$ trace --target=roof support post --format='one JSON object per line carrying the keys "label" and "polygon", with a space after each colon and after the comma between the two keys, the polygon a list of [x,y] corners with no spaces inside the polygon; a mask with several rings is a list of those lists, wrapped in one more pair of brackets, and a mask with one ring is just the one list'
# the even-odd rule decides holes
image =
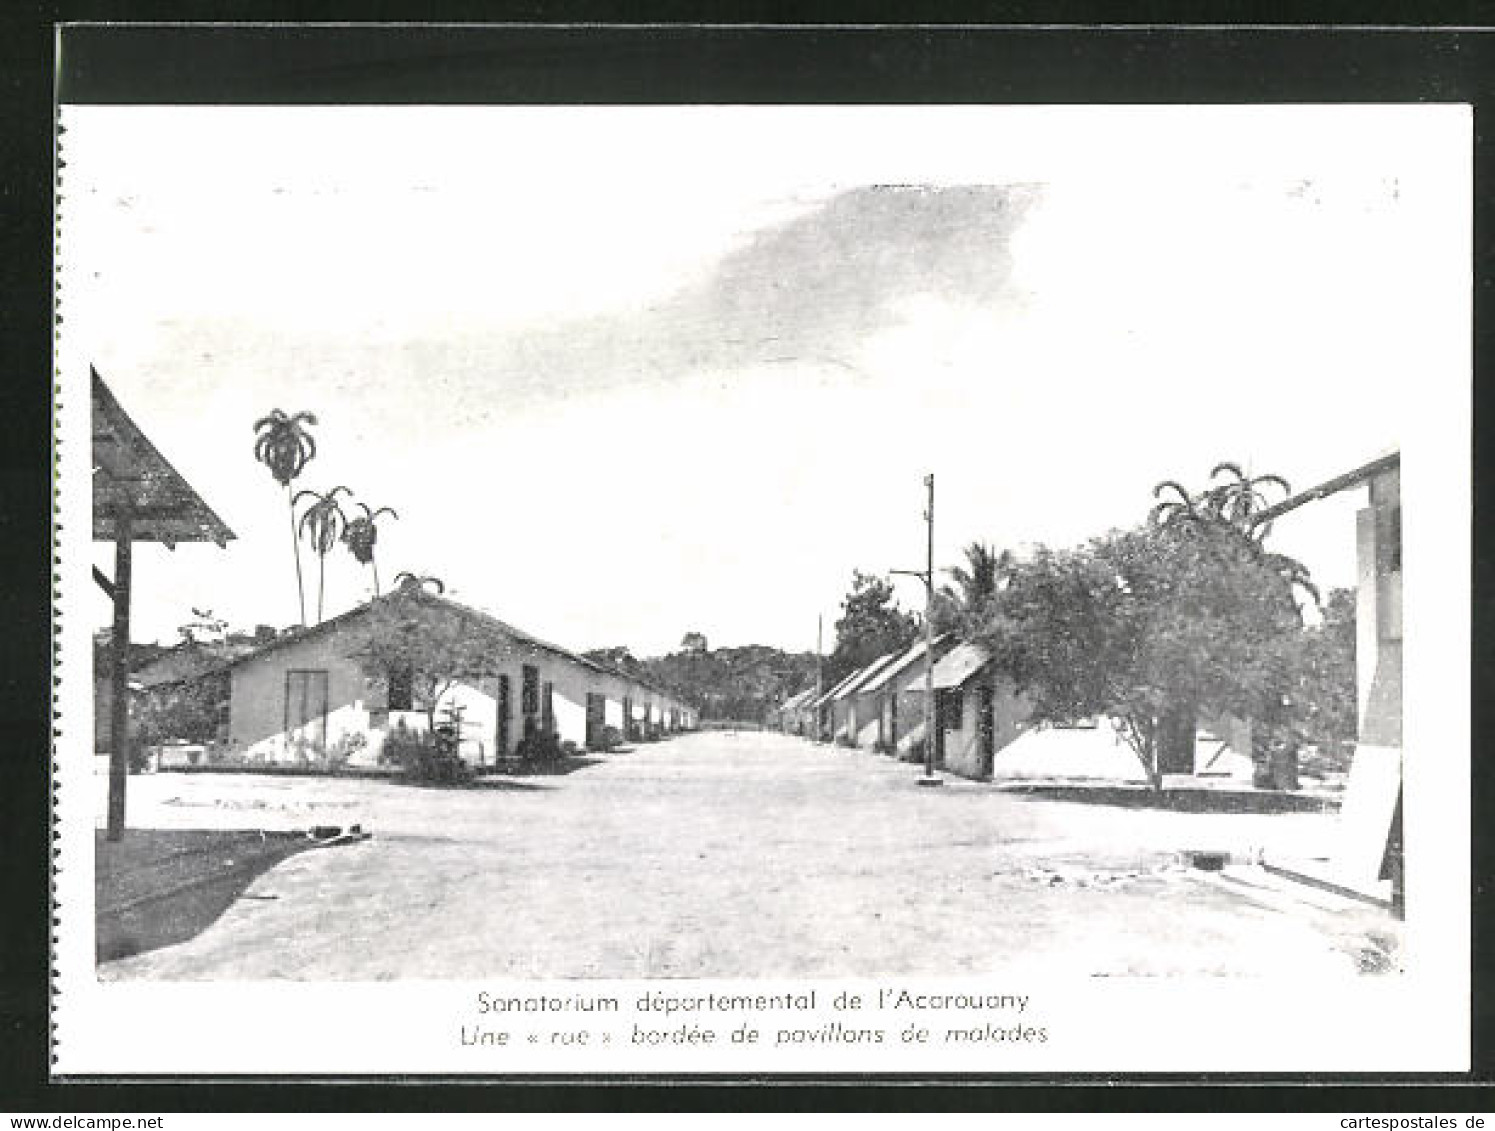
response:
{"label": "roof support post", "polygon": [[129,762],[129,666],[133,516],[126,506],[115,515],[115,566],[113,584],[113,615],[111,645],[111,681],[112,687],[109,780],[106,837],[110,842],[122,839],[125,823],[126,786]]}

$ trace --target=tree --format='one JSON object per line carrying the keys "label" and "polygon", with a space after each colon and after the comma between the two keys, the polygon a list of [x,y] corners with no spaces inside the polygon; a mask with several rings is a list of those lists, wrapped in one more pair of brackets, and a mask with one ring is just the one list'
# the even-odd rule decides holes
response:
{"label": "tree", "polygon": [[291,485],[316,453],[316,443],[306,427],[317,424],[317,417],[310,412],[299,412],[290,416],[277,408],[254,423],[254,429],[257,434],[254,449],[255,458],[267,467],[275,481],[285,488],[291,529],[301,625],[306,626],[304,586],[299,553],[299,536],[296,525],[294,503],[291,492]]}
{"label": "tree", "polygon": [[298,529],[306,535],[319,560],[317,620],[321,624],[324,602],[326,557],[336,545],[346,523],[346,519],[337,500],[339,493],[352,494],[349,488],[339,485],[324,494],[311,490],[302,491],[295,496],[293,503],[298,505],[303,498],[309,497],[315,500],[302,515]]}
{"label": "tree", "polygon": [[[1181,538],[1203,538],[1220,542],[1278,577],[1284,598],[1301,614],[1295,595],[1300,590],[1316,603],[1321,598],[1305,566],[1288,556],[1269,552],[1263,544],[1272,524],[1261,519],[1270,504],[1263,487],[1274,487],[1284,499],[1292,493],[1287,479],[1273,474],[1249,477],[1237,463],[1223,462],[1211,469],[1209,485],[1193,496],[1176,481],[1165,481],[1154,488],[1154,497],[1161,499],[1149,514],[1149,524]],[[1258,766],[1258,782],[1296,786],[1296,749],[1282,720],[1262,718],[1253,730],[1253,757]],[[1165,734],[1173,745],[1187,745],[1182,757],[1191,761],[1196,721],[1189,703],[1176,704]],[[1279,664],[1290,662],[1279,657]]]}
{"label": "tree", "polygon": [[438,577],[431,575],[418,575],[408,571],[402,571],[396,575],[395,582],[396,591],[403,591],[433,589],[439,594],[445,591],[444,582]]}
{"label": "tree", "polygon": [[[1153,496],[1160,500],[1152,509],[1148,519],[1156,525],[1209,522],[1226,524],[1261,541],[1270,525],[1260,523],[1257,517],[1269,504],[1261,487],[1268,485],[1280,488],[1284,498],[1291,494],[1290,484],[1283,477],[1271,474],[1249,478],[1237,463],[1223,461],[1210,471],[1211,486],[1196,494],[1191,494],[1176,480],[1165,480],[1154,487]],[[1215,483],[1222,476],[1228,477],[1224,483]]]}
{"label": "tree", "polygon": [[1018,570],[977,633],[1027,694],[1035,721],[1066,722],[1097,714],[1108,714],[1143,766],[1154,789],[1161,787],[1160,743],[1180,718],[1191,723],[1201,713],[1249,720],[1265,745],[1280,735],[1289,718],[1291,679],[1287,655],[1301,630],[1301,613],[1277,564],[1227,523],[1187,523],[1187,528],[1157,521],[1132,531],[1113,533],[1065,554],[1042,550]]}
{"label": "tree", "polygon": [[895,605],[893,586],[887,579],[858,570],[853,573],[852,587],[842,602],[842,614],[835,624],[837,644],[826,664],[827,687],[886,653],[906,649],[917,635],[920,626],[918,618]]}
{"label": "tree", "polygon": [[192,608],[193,619],[179,626],[177,630],[184,644],[189,645],[207,642],[223,643],[228,625],[227,621],[214,615],[211,609]]}
{"label": "tree", "polygon": [[378,533],[377,524],[379,518],[386,514],[395,519],[399,517],[394,508],[382,507],[377,510],[371,510],[368,505],[360,501],[358,505],[364,513],[348,521],[342,533],[342,539],[355,559],[361,564],[370,566],[373,576],[375,596],[380,596],[380,588],[375,551]]}
{"label": "tree", "polygon": [[443,698],[459,684],[498,674],[492,643],[476,633],[466,621],[413,590],[404,590],[371,607],[367,634],[354,656],[369,681],[388,690],[391,684],[408,678],[413,706],[426,714],[429,735],[436,734],[438,708]]}
{"label": "tree", "polygon": [[965,549],[965,564],[947,569],[952,582],[942,585],[936,593],[932,608],[936,632],[960,631],[964,625],[973,619],[979,619],[994,598],[1009,580],[1015,561],[1009,550],[998,552],[985,543],[972,542]]}
{"label": "tree", "polygon": [[1347,749],[1358,737],[1358,718],[1356,692],[1356,593],[1350,589],[1333,589],[1323,606],[1322,623],[1302,631],[1295,643],[1290,662],[1290,692],[1292,725],[1304,741],[1317,747],[1326,765],[1337,770],[1348,769]]}

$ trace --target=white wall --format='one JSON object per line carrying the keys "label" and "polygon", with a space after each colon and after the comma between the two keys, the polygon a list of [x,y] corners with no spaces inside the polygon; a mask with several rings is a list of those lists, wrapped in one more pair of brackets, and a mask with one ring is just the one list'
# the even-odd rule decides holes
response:
{"label": "white wall", "polygon": [[237,665],[231,672],[231,701],[228,750],[233,753],[277,763],[289,763],[301,760],[287,741],[285,733],[287,673],[292,670],[325,670],[328,674],[327,742],[330,747],[351,734],[368,735],[369,707],[383,708],[383,692],[370,684],[352,655],[364,639],[356,627],[345,630],[336,629],[302,640],[289,642]]}
{"label": "white wall", "polygon": [[[943,737],[945,768],[969,777],[978,777],[984,774],[979,740],[980,680],[974,677],[961,690],[961,726],[959,730],[945,729]],[[1016,694],[1010,679],[997,675],[991,677],[992,696],[992,747],[995,758],[1024,732],[1031,709],[1028,702]]]}
{"label": "white wall", "polygon": [[[274,762],[299,761],[284,734],[287,671],[320,670],[328,672],[327,742],[331,746],[350,734],[362,736],[366,747],[351,759],[355,764],[375,764],[385,733],[382,728],[371,729],[370,711],[382,711],[387,703],[385,689],[367,679],[354,655],[366,640],[367,626],[357,617],[350,622],[279,646],[241,663],[232,670],[229,750]],[[497,755],[498,674],[508,675],[510,686],[509,754],[523,737],[522,667],[528,663],[538,669],[542,712],[544,684],[552,683],[554,719],[558,737],[584,748],[587,692],[606,692],[609,678],[583,664],[516,640],[506,645],[497,642],[491,658],[495,674],[483,677],[478,686],[458,685],[444,695],[437,708],[454,701],[464,707],[462,756],[473,763],[491,763]],[[425,730],[425,712],[409,712],[388,719],[391,728],[401,716],[412,730]],[[621,727],[621,698],[610,700],[613,724]],[[613,696],[622,691],[621,681],[614,681]]]}

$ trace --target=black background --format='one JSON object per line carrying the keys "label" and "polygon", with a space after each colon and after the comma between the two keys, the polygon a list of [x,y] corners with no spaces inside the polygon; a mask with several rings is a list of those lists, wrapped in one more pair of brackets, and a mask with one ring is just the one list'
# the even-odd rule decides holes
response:
{"label": "black background", "polygon": [[[11,4],[0,48],[5,130],[0,162],[4,248],[0,297],[0,562],[0,931],[0,1111],[156,1113],[234,1108],[263,1111],[916,1109],[921,1110],[1320,1110],[1346,1113],[1490,1109],[1480,1082],[1492,1076],[1489,915],[1492,845],[1481,818],[1495,812],[1495,793],[1485,751],[1492,656],[1486,611],[1495,558],[1484,518],[1489,446],[1479,435],[1487,413],[1491,275],[1490,148],[1485,132],[1495,61],[1487,4],[1049,4],[918,5],[921,26],[907,25],[907,4],[836,5],[834,12],[802,4],[716,6],[569,4],[334,4]],[[1474,1075],[1467,1077],[1072,1076],[1059,1078],[842,1078],[578,1079],[318,1082],[246,1078],[217,1082],[49,1082],[48,951],[50,608],[51,195],[53,94],[78,103],[848,103],[1471,102],[1476,106],[1474,648]],[[427,21],[435,15],[462,26],[222,26],[232,20]],[[218,26],[71,26],[62,31],[61,81],[55,57],[59,21],[208,21]]]}

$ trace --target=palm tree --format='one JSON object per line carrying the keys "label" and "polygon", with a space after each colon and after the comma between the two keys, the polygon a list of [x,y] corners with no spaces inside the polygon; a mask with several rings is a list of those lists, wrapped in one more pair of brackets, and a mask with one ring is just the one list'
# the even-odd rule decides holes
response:
{"label": "palm tree", "polygon": [[[1176,481],[1166,479],[1153,488],[1154,497],[1160,499],[1149,512],[1149,521],[1154,527],[1186,533],[1208,529],[1228,531],[1244,541],[1257,559],[1281,577],[1290,595],[1300,588],[1316,603],[1320,603],[1320,592],[1311,580],[1306,566],[1289,556],[1267,552],[1263,544],[1272,524],[1258,518],[1271,505],[1261,487],[1274,485],[1287,498],[1292,492],[1286,478],[1273,474],[1250,477],[1234,462],[1222,462],[1212,469],[1210,479],[1213,484],[1194,496]],[[1213,483],[1223,476],[1229,477],[1225,483]]]}
{"label": "palm tree", "polygon": [[395,582],[396,591],[405,592],[418,592],[427,586],[433,586],[438,593],[444,593],[445,589],[444,584],[439,577],[428,575],[417,575],[407,571],[403,571],[396,575]]}
{"label": "palm tree", "polygon": [[1270,523],[1258,523],[1256,516],[1269,507],[1268,499],[1260,489],[1264,484],[1279,487],[1284,498],[1291,496],[1291,488],[1286,478],[1271,474],[1253,477],[1248,477],[1238,464],[1224,461],[1212,469],[1210,477],[1212,482],[1225,473],[1232,477],[1231,481],[1210,487],[1202,494],[1206,507],[1211,514],[1245,532],[1260,542],[1270,530]]}
{"label": "palm tree", "polygon": [[945,570],[953,582],[941,586],[936,596],[937,627],[953,627],[980,614],[1006,585],[1015,565],[1015,559],[1009,550],[996,551],[986,543],[972,542],[964,548],[966,563]]}
{"label": "palm tree", "polygon": [[278,408],[255,422],[254,429],[257,434],[254,449],[255,458],[266,465],[276,482],[285,487],[290,520],[301,624],[305,628],[306,620],[304,588],[291,484],[316,453],[316,443],[306,426],[317,425],[317,417],[311,412],[298,412],[291,417]]}
{"label": "palm tree", "polygon": [[319,558],[319,581],[317,611],[317,622],[322,623],[325,585],[325,559],[337,543],[347,520],[337,501],[338,493],[353,494],[349,488],[339,485],[324,494],[311,490],[299,492],[292,502],[298,505],[303,498],[310,497],[315,500],[302,515],[298,529],[305,534]]}
{"label": "palm tree", "polygon": [[376,597],[380,595],[379,577],[375,557],[375,546],[377,539],[377,519],[386,514],[398,520],[398,513],[391,508],[383,507],[373,511],[362,501],[358,505],[364,511],[363,515],[349,520],[342,534],[342,540],[359,563],[370,566],[372,570]]}
{"label": "palm tree", "polygon": [[[1257,516],[1268,508],[1269,502],[1261,487],[1270,485],[1280,488],[1284,498],[1292,493],[1286,478],[1272,474],[1250,477],[1234,462],[1222,462],[1213,468],[1210,474],[1211,485],[1194,496],[1175,480],[1165,480],[1154,487],[1153,496],[1161,500],[1149,511],[1149,520],[1154,526],[1182,529],[1201,522],[1224,524],[1260,544],[1270,529],[1270,523],[1259,522]],[[1225,483],[1215,483],[1222,475],[1231,477]]]}

